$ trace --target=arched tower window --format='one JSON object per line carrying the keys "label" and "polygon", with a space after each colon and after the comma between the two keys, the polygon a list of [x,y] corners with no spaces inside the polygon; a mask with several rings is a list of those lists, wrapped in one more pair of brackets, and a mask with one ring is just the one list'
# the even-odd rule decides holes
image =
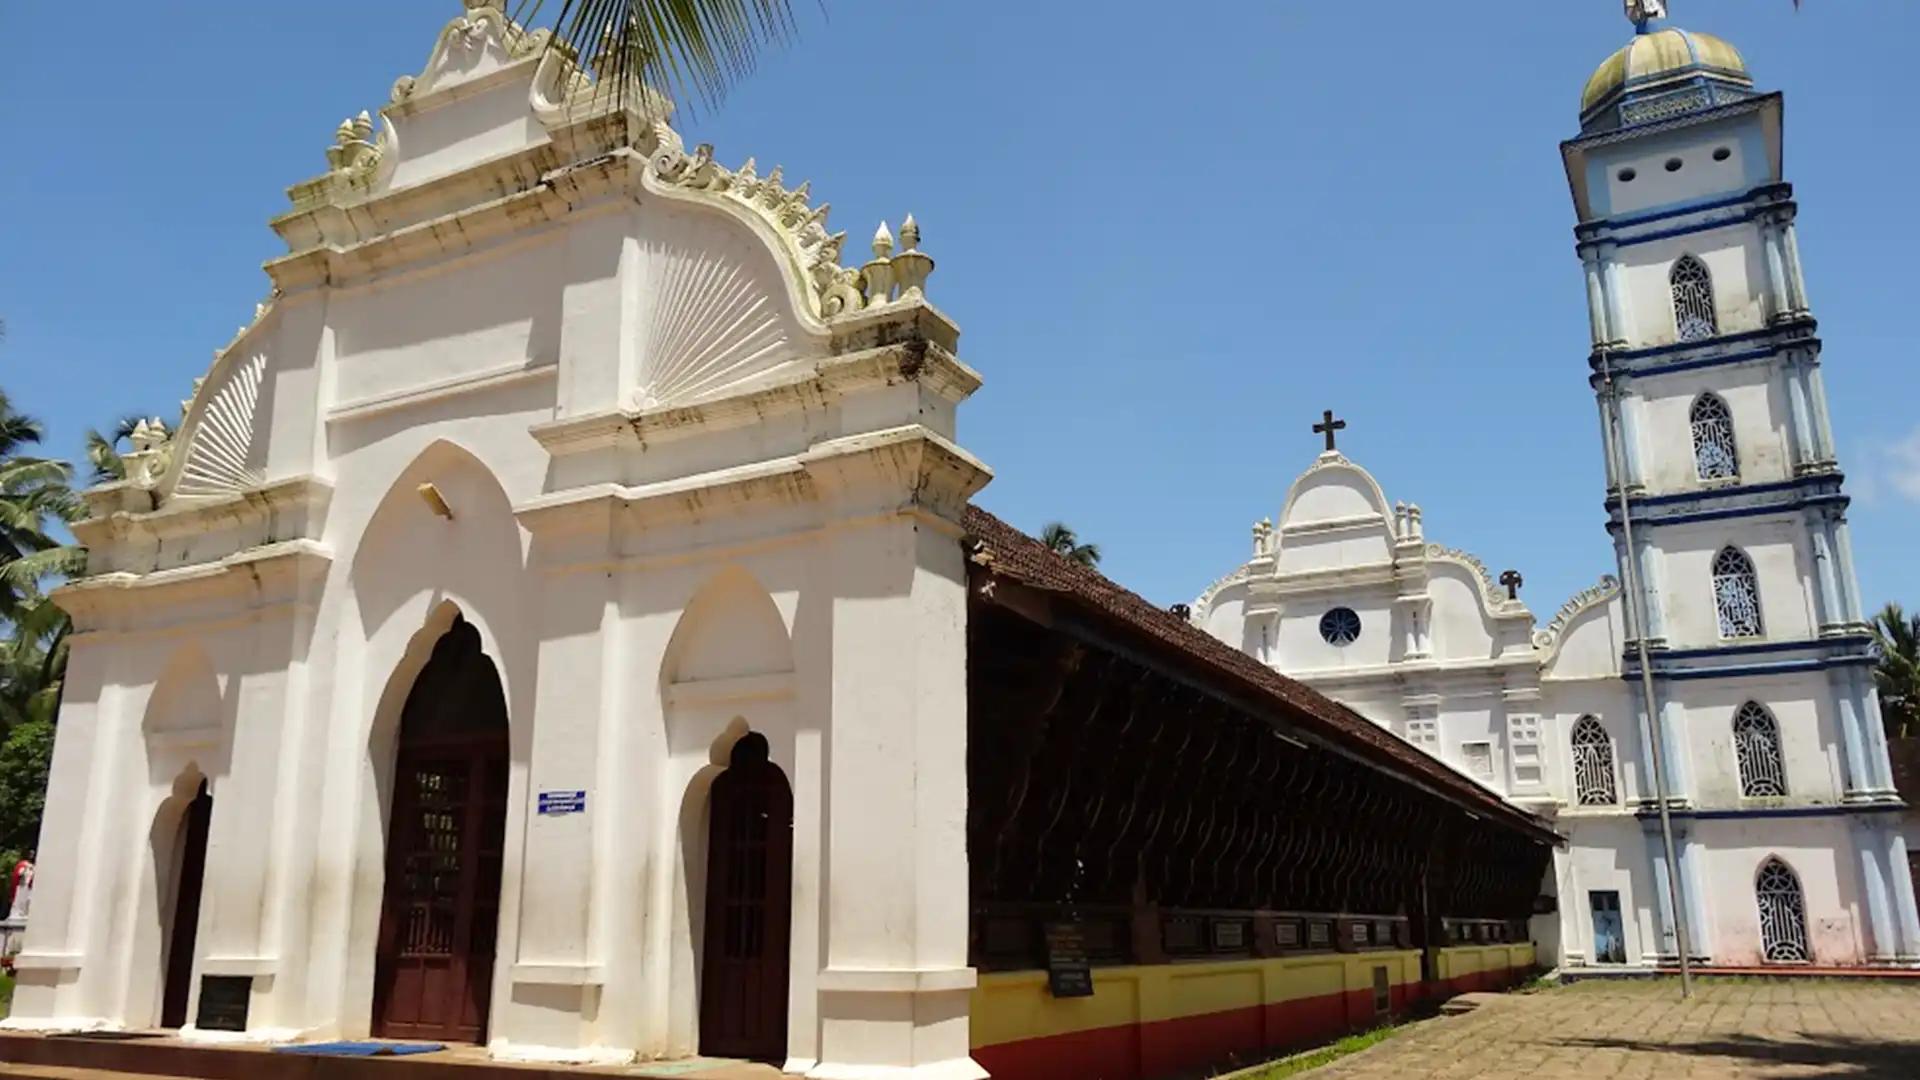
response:
{"label": "arched tower window", "polygon": [[1807,942],[1804,898],[1800,882],[1790,867],[1777,857],[1769,857],[1762,865],[1756,878],[1756,890],[1764,959],[1769,962],[1805,962],[1810,958]]}
{"label": "arched tower window", "polygon": [[1697,475],[1702,480],[1732,479],[1738,476],[1738,462],[1730,411],[1724,400],[1713,393],[1703,393],[1695,400],[1690,411],[1691,428]]}
{"label": "arched tower window", "polygon": [[1737,548],[1727,547],[1716,555],[1712,567],[1714,596],[1721,637],[1726,638],[1758,637],[1763,633],[1756,574],[1751,560]]}
{"label": "arched tower window", "polygon": [[1578,805],[1613,805],[1617,803],[1613,743],[1604,728],[1596,718],[1590,715],[1577,720],[1571,732],[1576,800]]}
{"label": "arched tower window", "polygon": [[1685,255],[1676,261],[1670,273],[1670,282],[1678,341],[1687,342],[1704,340],[1716,336],[1718,332],[1712,283],[1706,265],[1694,255]]}
{"label": "arched tower window", "polygon": [[1742,794],[1751,797],[1784,796],[1788,793],[1779,730],[1776,720],[1766,708],[1754,702],[1746,702],[1736,713],[1733,724],[1733,736]]}

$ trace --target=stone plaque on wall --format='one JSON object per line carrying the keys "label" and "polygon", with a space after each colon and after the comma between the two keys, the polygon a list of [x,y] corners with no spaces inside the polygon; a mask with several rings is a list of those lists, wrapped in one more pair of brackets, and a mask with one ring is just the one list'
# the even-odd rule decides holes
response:
{"label": "stone plaque on wall", "polygon": [[252,979],[245,976],[210,976],[203,976],[195,1027],[205,1031],[246,1032]]}

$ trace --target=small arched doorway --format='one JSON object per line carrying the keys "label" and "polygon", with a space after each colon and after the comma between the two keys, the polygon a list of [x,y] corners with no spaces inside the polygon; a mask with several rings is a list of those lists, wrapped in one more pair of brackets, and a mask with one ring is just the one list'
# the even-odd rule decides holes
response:
{"label": "small arched doorway", "polygon": [[786,1058],[792,870],[793,793],[782,770],[770,761],[767,739],[751,732],[734,746],[727,770],[714,780],[711,791],[701,999],[701,1053],[708,1055],[779,1063]]}
{"label": "small arched doorway", "polygon": [[165,976],[160,1024],[164,1028],[181,1028],[186,1024],[191,987],[207,847],[213,802],[207,782],[203,779],[182,817],[172,846],[173,884],[172,913],[166,940]]}
{"label": "small arched doorway", "polygon": [[386,879],[376,961],[372,1032],[379,1037],[482,1043],[486,1035],[494,967],[504,840],[510,743],[505,700],[497,671],[473,626],[457,616],[414,682],[401,714],[388,836]]}

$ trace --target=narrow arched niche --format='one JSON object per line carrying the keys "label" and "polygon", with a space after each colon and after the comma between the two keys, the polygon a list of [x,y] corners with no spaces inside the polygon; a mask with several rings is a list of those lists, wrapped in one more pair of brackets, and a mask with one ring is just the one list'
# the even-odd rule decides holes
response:
{"label": "narrow arched niche", "polygon": [[727,568],[704,584],[685,608],[667,648],[662,664],[661,683],[668,687],[791,673],[794,669],[792,645],[786,623],[769,593],[753,576],[740,568]]}
{"label": "narrow arched niche", "polygon": [[191,643],[181,647],[172,655],[156,680],[142,718],[142,731],[149,736],[177,737],[191,733],[216,731],[224,725],[221,686],[210,659],[198,644]]}

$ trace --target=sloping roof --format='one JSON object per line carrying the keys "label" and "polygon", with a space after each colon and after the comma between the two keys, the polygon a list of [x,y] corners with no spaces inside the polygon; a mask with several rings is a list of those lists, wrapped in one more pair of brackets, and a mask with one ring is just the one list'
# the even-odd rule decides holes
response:
{"label": "sloping roof", "polygon": [[1304,732],[1310,733],[1362,760],[1401,775],[1467,809],[1503,821],[1543,839],[1559,837],[1544,820],[1525,811],[1339,703],[1230,646],[1178,616],[1151,603],[1090,568],[1072,562],[988,512],[970,505],[963,519],[975,567],[1073,604],[1097,619],[1141,641],[1163,659],[1179,664],[1203,681],[1219,680],[1221,690],[1272,703]]}

